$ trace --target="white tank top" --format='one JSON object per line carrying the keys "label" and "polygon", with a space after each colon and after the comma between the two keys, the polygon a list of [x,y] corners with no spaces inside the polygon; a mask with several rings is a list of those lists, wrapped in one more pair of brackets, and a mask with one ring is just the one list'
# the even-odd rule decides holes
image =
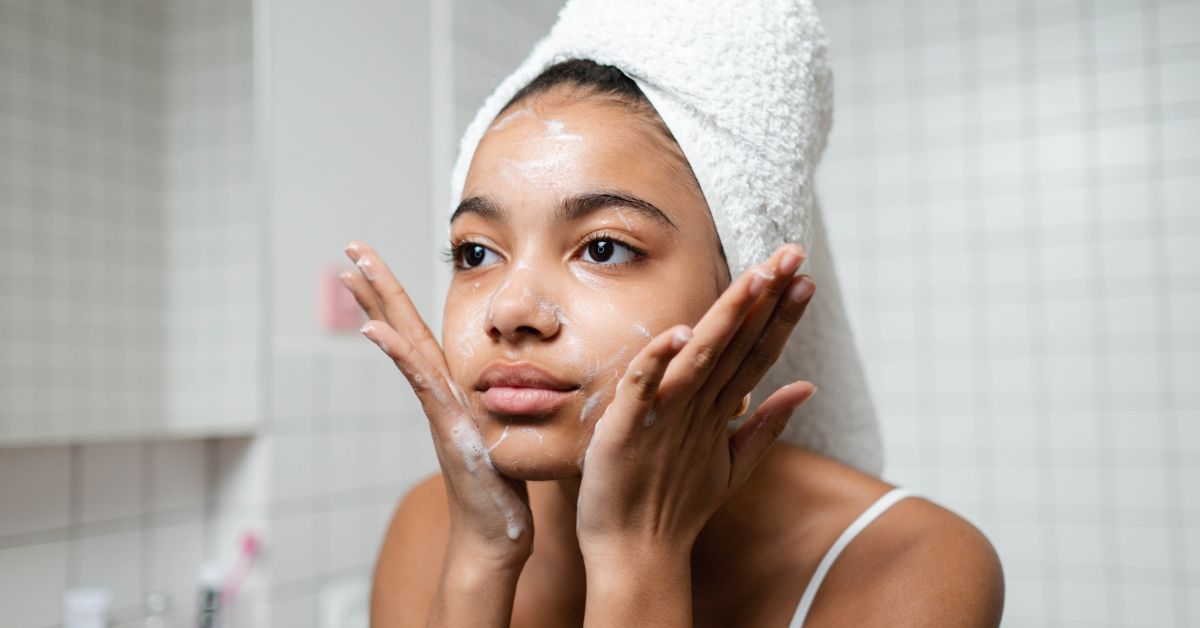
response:
{"label": "white tank top", "polygon": [[913,494],[910,490],[894,488],[877,500],[846,528],[827,551],[818,565],[805,590],[790,624],[790,628],[801,628],[811,607],[820,586],[834,562],[847,545],[865,528],[889,508],[900,500]]}

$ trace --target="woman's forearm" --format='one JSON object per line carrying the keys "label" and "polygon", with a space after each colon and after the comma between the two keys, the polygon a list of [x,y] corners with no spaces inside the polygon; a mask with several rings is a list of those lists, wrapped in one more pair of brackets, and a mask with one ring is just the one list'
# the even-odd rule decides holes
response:
{"label": "woman's forearm", "polygon": [[625,627],[636,625],[649,625],[667,627],[692,627],[692,605],[690,552],[638,552],[628,556],[603,560],[587,561],[587,592],[584,624],[586,628]]}
{"label": "woman's forearm", "polygon": [[444,628],[469,626],[506,628],[510,625],[516,588],[523,564],[495,564],[463,551],[457,551],[452,547],[448,551],[439,582],[438,591],[431,608],[427,624],[428,628]]}

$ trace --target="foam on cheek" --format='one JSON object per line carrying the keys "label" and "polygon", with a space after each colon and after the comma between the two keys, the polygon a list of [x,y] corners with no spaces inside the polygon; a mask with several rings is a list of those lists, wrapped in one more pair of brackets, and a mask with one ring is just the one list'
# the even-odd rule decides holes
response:
{"label": "foam on cheek", "polygon": [[599,290],[603,287],[603,283],[601,279],[588,273],[583,269],[576,266],[572,265],[570,270],[573,276],[582,283],[595,290]]}
{"label": "foam on cheek", "polygon": [[580,422],[586,422],[590,414],[598,403],[601,397],[605,391],[602,389],[596,391],[586,399],[581,410],[580,417]]}
{"label": "foam on cheek", "polygon": [[501,434],[496,441],[488,449],[489,454],[497,448],[508,436],[509,428],[511,424],[511,420],[508,424],[506,424]]}
{"label": "foam on cheek", "polygon": [[482,328],[484,318],[486,313],[483,305],[478,305],[470,310],[465,327],[458,336],[455,344],[461,357],[465,360],[472,358],[475,354],[475,350],[472,338],[476,331]]}

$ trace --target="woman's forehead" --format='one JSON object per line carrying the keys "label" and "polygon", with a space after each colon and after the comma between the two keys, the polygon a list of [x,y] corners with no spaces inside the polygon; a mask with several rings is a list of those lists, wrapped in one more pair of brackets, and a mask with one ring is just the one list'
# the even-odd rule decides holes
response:
{"label": "woman's forehead", "polygon": [[533,206],[541,208],[560,207],[566,200],[585,194],[617,190],[657,208],[676,222],[691,222],[699,198],[700,211],[708,212],[697,189],[686,184],[671,161],[681,158],[654,135],[659,133],[630,109],[602,102],[583,100],[555,105],[518,105],[502,114],[480,142],[469,169],[461,202],[484,197],[495,205],[511,207]]}

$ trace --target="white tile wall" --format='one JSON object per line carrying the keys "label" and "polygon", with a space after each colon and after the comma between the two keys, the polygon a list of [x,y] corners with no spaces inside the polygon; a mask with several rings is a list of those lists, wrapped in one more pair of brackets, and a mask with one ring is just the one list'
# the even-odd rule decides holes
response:
{"label": "white tile wall", "polygon": [[67,586],[104,586],[112,592],[115,625],[138,618],[146,592],[160,589],[170,594],[177,617],[194,617],[195,582],[201,560],[216,555],[210,521],[218,481],[213,466],[218,441],[150,442],[0,449],[0,585],[0,624],[17,627],[54,625],[61,622],[61,596]]}
{"label": "white tile wall", "polygon": [[153,423],[161,415],[164,286],[162,230],[160,145],[161,75],[162,10],[130,0],[84,4],[54,1],[0,3],[0,173],[0,323],[0,441],[19,442],[80,434],[98,436],[135,432]]}
{"label": "white tile wall", "polygon": [[[123,0],[108,2],[0,2],[0,138],[0,301],[0,438],[8,443],[38,440],[126,439],[125,443],[0,449],[0,626],[47,626],[61,622],[61,595],[67,586],[106,586],[113,595],[115,626],[137,619],[147,591],[169,591],[177,619],[186,625],[193,616],[200,561],[223,552],[215,515],[236,483],[221,470],[241,468],[239,453],[214,441],[128,442],[135,434],[162,433],[170,415],[180,429],[217,415],[244,423],[257,417],[258,336],[232,330],[257,326],[259,298],[256,244],[261,226],[253,195],[249,2],[235,1],[199,5],[173,0]],[[175,387],[163,366],[179,362],[204,367],[185,374],[173,372]],[[167,337],[186,323],[191,346]],[[179,285],[205,300],[188,303],[177,297]]]}
{"label": "white tile wall", "polygon": [[3,240],[0,291],[5,303],[0,334],[0,438],[6,442],[60,442],[75,438],[128,438],[167,431],[197,433],[216,425],[226,432],[252,424],[259,417],[260,260],[261,212],[256,204],[251,56],[251,3],[239,0],[195,4],[181,0],[119,1],[83,4],[59,1],[0,3],[0,26],[6,46],[0,70],[4,109],[0,119],[0,236]]}
{"label": "white tile wall", "polygon": [[1200,203],[1196,203],[1200,110],[1200,38],[1192,27],[1200,13],[1196,1],[1014,3],[862,0],[818,3],[831,37],[836,99],[834,131],[819,181],[847,300],[885,430],[889,478],[930,495],[973,519],[995,542],[1005,566],[1008,590],[1005,626],[1190,626],[1199,621],[1200,513],[1192,496],[1200,448],[1194,417],[1199,409],[1196,320],[1200,320]]}
{"label": "white tile wall", "polygon": [[166,152],[168,263],[166,291],[168,378],[167,414],[172,429],[186,431],[211,427],[218,416],[225,429],[254,424],[261,414],[258,377],[261,370],[262,232],[264,217],[256,183],[251,3],[244,0],[196,1],[166,0]]}

